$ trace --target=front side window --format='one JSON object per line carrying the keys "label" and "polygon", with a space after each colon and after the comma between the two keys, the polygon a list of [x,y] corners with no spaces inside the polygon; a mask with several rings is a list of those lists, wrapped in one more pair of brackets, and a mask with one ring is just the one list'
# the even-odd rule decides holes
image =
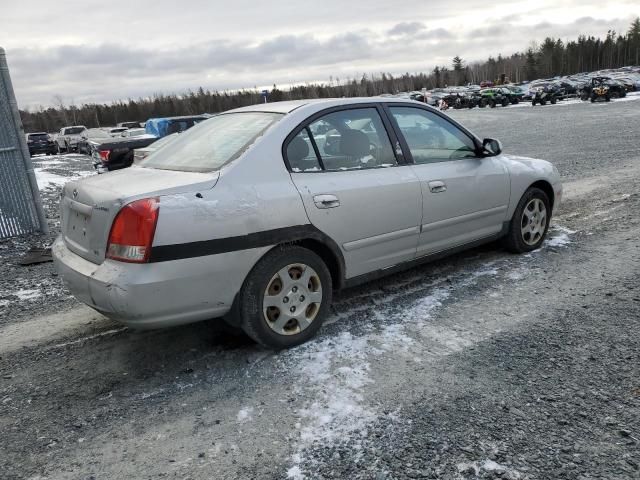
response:
{"label": "front side window", "polygon": [[446,160],[453,160],[472,157],[476,157],[476,148],[471,138],[458,128],[436,114],[422,109],[410,107],[391,107],[390,111],[397,123],[407,143],[415,163],[420,164]]}
{"label": "front side window", "polygon": [[[327,171],[337,171],[389,167],[397,164],[388,135],[376,108],[360,108],[339,111],[328,114],[312,122],[290,142],[287,148],[287,157],[293,171],[314,171],[322,168]],[[320,158],[316,156],[316,148]]]}
{"label": "front side window", "polygon": [[158,150],[150,155],[140,164],[144,167],[179,171],[202,172],[209,172],[217,170],[227,163],[237,158],[248,148],[271,126],[281,119],[284,115],[277,113],[255,112],[243,112],[218,115],[204,121],[182,133],[163,148]]}

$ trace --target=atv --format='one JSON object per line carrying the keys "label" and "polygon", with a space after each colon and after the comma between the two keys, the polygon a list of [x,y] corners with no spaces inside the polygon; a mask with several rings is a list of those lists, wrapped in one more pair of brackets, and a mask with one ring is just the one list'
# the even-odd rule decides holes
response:
{"label": "atv", "polygon": [[491,108],[495,108],[497,105],[501,105],[504,107],[509,106],[510,102],[509,98],[502,92],[500,88],[487,88],[481,90],[480,94],[485,101],[485,105],[487,105]]}
{"label": "atv", "polygon": [[582,101],[590,100],[592,103],[599,100],[603,99],[608,102],[612,98],[616,98],[622,96],[617,85],[613,85],[608,77],[593,77],[590,84],[584,86],[580,93],[580,97]]}
{"label": "atv", "polygon": [[538,103],[543,106],[548,102],[552,104],[557,104],[558,97],[553,89],[541,86],[536,88],[531,92],[532,98],[532,106],[534,106]]}
{"label": "atv", "polygon": [[591,103],[604,99],[607,103],[611,100],[610,87],[607,83],[608,78],[602,77],[593,77],[591,83],[591,89],[589,97]]}
{"label": "atv", "polygon": [[444,99],[455,109],[461,109],[466,108],[471,109],[477,106],[477,101],[472,94],[462,93],[456,93],[455,95],[453,94]]}

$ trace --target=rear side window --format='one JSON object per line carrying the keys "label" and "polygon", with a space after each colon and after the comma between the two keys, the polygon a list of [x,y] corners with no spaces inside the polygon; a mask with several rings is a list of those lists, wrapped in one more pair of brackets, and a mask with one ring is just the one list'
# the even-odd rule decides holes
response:
{"label": "rear side window", "polygon": [[309,172],[322,170],[331,171],[340,171],[389,167],[397,164],[388,135],[376,108],[361,108],[337,111],[328,114],[312,122],[288,143],[286,151],[287,159],[293,172]]}
{"label": "rear side window", "polygon": [[284,116],[278,113],[254,112],[243,112],[218,115],[204,121],[182,133],[163,148],[158,150],[147,157],[140,165],[144,167],[179,171],[204,172],[214,171],[238,157],[249,147],[271,126]]}
{"label": "rear side window", "polygon": [[310,172],[323,170],[317,156],[316,156],[309,132],[308,128],[305,128],[288,143],[287,150],[287,156],[292,172]]}

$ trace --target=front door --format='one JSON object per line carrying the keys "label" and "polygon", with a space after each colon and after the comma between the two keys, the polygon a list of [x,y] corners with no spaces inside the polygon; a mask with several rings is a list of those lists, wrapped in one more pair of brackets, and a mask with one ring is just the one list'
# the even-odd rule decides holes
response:
{"label": "front door", "polygon": [[418,256],[427,255],[485,238],[500,232],[506,217],[510,191],[508,172],[498,157],[478,157],[476,146],[468,134],[446,119],[433,112],[417,107],[392,107],[389,111],[397,129],[401,132],[413,163],[412,167],[420,181],[423,198],[423,208],[420,239],[417,252]]}
{"label": "front door", "polygon": [[339,245],[344,256],[347,278],[386,268],[415,257],[419,234],[422,206],[420,183],[411,166],[399,164],[378,108],[372,107],[337,110],[312,119],[289,143],[286,149],[286,155],[292,178],[302,198],[310,222]]}

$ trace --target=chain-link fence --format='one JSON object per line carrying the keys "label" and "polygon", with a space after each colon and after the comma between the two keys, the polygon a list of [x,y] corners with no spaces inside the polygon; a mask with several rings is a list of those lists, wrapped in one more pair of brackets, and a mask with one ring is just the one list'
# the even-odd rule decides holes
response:
{"label": "chain-link fence", "polygon": [[4,50],[0,46],[0,239],[37,231],[47,232],[47,224],[41,204],[39,192],[17,106]]}

